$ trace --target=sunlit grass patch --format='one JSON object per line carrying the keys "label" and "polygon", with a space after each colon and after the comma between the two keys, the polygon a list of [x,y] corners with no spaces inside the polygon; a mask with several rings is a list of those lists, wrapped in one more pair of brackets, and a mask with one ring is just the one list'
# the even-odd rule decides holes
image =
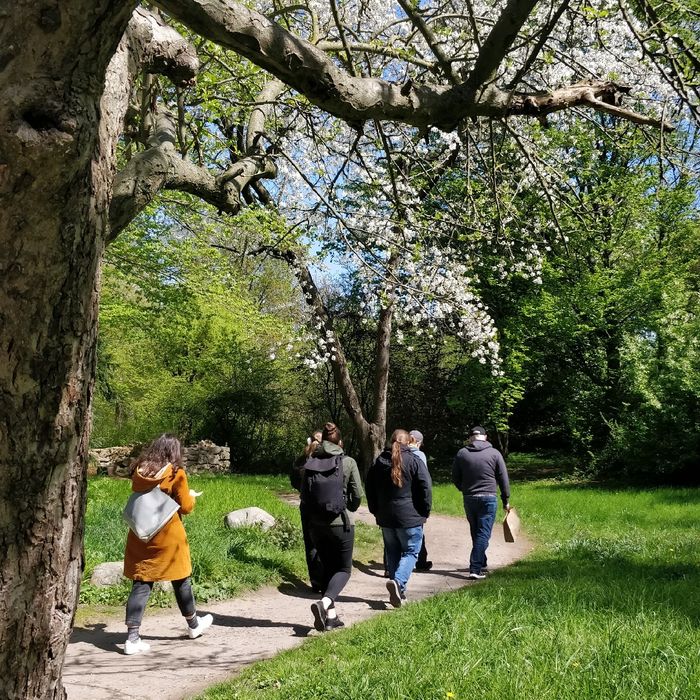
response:
{"label": "sunlit grass patch", "polygon": [[[691,490],[613,491],[573,482],[549,481],[514,485],[512,499],[537,546],[532,555],[480,583],[379,616],[343,632],[307,641],[302,647],[251,667],[234,680],[211,689],[203,696],[211,700],[262,698],[331,699],[439,700],[525,698],[529,700],[671,699],[686,700],[700,699],[700,535],[700,493]],[[462,516],[461,495],[449,484],[435,487],[436,510]]]}
{"label": "sunlit grass patch", "polygon": [[[280,500],[279,494],[291,490],[287,476],[265,476],[231,475],[214,477],[192,476],[188,480],[194,489],[205,493],[197,500],[195,511],[184,518],[192,555],[194,591],[197,599],[203,602],[233,597],[241,592],[287,581],[294,582],[305,581],[307,576],[298,508]],[[130,589],[130,582],[110,587],[97,587],[88,583],[95,566],[102,562],[123,560],[127,529],[120,515],[130,492],[130,481],[110,478],[94,478],[89,481],[85,541],[86,568],[80,601],[85,604],[124,605]],[[277,518],[277,525],[266,533],[256,527],[226,529],[223,517],[230,511],[256,505]],[[379,547],[379,532],[375,529],[359,525],[357,532],[357,557],[375,557]],[[169,594],[154,594],[149,604],[153,606],[170,606],[173,600]]]}

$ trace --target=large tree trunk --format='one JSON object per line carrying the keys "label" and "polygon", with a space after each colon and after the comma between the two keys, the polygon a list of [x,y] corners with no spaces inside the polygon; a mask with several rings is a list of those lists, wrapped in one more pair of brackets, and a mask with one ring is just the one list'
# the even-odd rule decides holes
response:
{"label": "large tree trunk", "polygon": [[99,104],[105,72],[136,3],[80,0],[51,4],[23,0],[4,12],[0,39],[0,250],[4,251],[0,273],[0,474],[3,484],[0,513],[0,696],[7,699],[64,698],[61,671],[81,576],[86,457],[97,322],[98,269],[105,235],[113,162],[113,144],[105,144],[99,133]]}
{"label": "large tree trunk", "polygon": [[375,366],[373,406],[374,413],[372,422],[364,421],[363,425],[359,426],[361,470],[364,476],[386,444],[387,403],[390,366],[390,347],[393,316],[393,305],[389,305],[380,311],[377,328],[377,337],[375,351]]}
{"label": "large tree trunk", "polygon": [[384,448],[386,440],[386,424],[369,423],[365,420],[361,426],[355,426],[359,437],[360,457],[360,462],[359,467],[364,478],[370,467]]}

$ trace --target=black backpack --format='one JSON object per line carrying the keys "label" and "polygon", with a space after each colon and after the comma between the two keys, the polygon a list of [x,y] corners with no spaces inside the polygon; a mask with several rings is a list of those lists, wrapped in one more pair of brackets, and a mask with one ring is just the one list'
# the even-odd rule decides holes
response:
{"label": "black backpack", "polygon": [[338,516],[346,510],[346,504],[343,485],[343,454],[324,457],[309,457],[304,465],[303,472],[301,494],[301,503],[311,512],[321,516]]}

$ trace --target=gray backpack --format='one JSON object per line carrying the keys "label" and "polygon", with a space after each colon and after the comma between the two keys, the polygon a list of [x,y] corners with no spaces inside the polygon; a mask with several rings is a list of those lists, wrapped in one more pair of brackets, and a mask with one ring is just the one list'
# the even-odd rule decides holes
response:
{"label": "gray backpack", "polygon": [[146,543],[155,536],[172,518],[180,508],[180,504],[161,490],[158,485],[148,491],[131,493],[123,513],[123,518],[137,537]]}

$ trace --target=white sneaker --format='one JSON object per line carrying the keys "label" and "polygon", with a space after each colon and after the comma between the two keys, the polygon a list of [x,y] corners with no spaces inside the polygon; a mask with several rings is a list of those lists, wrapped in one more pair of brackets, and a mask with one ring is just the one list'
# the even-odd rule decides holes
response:
{"label": "white sneaker", "polygon": [[194,629],[188,626],[188,633],[190,638],[193,639],[197,638],[203,634],[213,623],[213,617],[210,613],[201,617],[197,616],[197,625]]}
{"label": "white sneaker", "polygon": [[146,643],[140,637],[135,641],[131,641],[127,639],[124,648],[124,653],[127,655],[131,655],[139,653],[148,651],[150,648],[150,644]]}

